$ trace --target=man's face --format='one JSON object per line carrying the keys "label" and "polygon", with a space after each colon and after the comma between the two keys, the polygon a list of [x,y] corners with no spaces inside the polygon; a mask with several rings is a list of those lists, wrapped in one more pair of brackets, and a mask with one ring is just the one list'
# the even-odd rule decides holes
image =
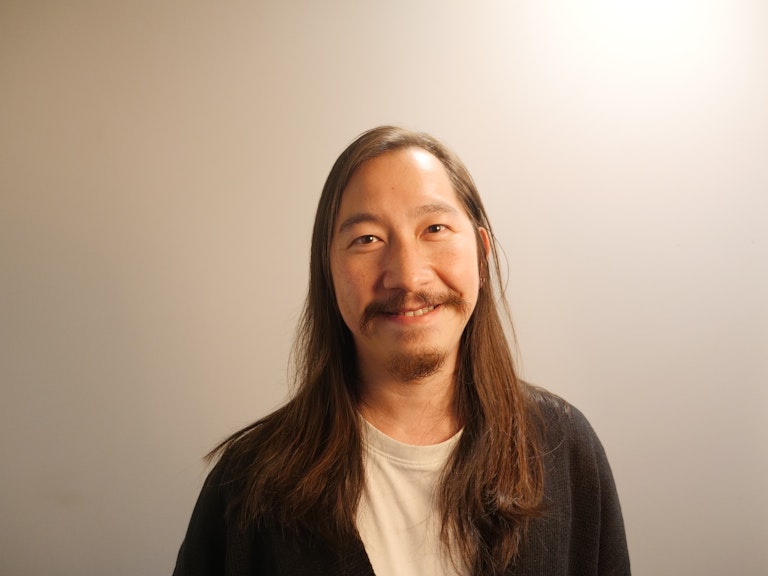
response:
{"label": "man's face", "polygon": [[[461,335],[476,304],[480,284],[478,258],[477,231],[458,198],[442,163],[431,154],[419,148],[408,148],[387,153],[363,163],[352,176],[343,192],[334,231],[330,260],[335,293],[341,314],[354,339],[362,378],[387,374],[402,380],[415,380],[431,375],[444,366],[451,371],[455,369]],[[488,239],[485,229],[478,229],[487,253]]]}

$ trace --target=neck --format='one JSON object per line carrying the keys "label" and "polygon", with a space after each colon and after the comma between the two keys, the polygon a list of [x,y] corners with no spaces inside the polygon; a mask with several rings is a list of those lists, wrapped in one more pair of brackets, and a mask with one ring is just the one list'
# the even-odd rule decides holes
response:
{"label": "neck", "polygon": [[361,380],[359,394],[359,409],[363,417],[375,427],[395,440],[414,445],[429,445],[442,442],[456,434],[461,426],[456,413],[455,400],[455,378],[453,373],[440,373],[415,381],[404,382],[385,376],[378,377],[370,376]]}

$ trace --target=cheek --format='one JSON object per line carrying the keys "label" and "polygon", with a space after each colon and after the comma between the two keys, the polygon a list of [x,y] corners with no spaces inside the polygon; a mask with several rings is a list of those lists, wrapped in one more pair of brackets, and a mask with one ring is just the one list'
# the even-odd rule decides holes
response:
{"label": "cheek", "polygon": [[452,284],[468,298],[476,298],[480,283],[480,268],[476,245],[468,243],[468,246],[463,246],[459,249],[448,251],[441,255],[441,262],[440,267],[446,274]]}
{"label": "cheek", "polygon": [[331,265],[334,293],[336,299],[336,303],[343,320],[349,329],[354,332],[356,329],[360,312],[362,297],[360,289],[360,281],[358,275],[352,270],[340,263],[332,260]]}

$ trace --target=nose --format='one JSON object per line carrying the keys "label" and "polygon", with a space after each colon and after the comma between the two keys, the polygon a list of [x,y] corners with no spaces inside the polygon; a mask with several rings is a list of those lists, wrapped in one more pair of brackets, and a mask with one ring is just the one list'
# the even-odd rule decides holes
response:
{"label": "nose", "polygon": [[383,286],[387,289],[399,289],[409,292],[424,288],[433,278],[434,273],[427,257],[420,248],[417,242],[398,241],[392,243],[388,248],[384,263]]}

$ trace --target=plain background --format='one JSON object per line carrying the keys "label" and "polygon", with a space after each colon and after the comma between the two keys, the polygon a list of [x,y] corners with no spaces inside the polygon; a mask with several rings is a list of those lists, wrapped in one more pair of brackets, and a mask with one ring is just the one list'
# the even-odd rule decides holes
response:
{"label": "plain background", "polygon": [[608,451],[622,498],[635,575],[763,575],[768,573],[768,158],[768,4],[735,0],[599,0],[327,2],[0,0],[0,571],[4,576],[169,574],[205,472],[200,457],[220,439],[274,408],[287,396],[288,353],[306,287],[310,229],[320,188],[336,155],[361,131],[386,122],[429,131],[460,153],[479,185],[508,261],[509,287],[524,376],[566,397],[588,415]]}

